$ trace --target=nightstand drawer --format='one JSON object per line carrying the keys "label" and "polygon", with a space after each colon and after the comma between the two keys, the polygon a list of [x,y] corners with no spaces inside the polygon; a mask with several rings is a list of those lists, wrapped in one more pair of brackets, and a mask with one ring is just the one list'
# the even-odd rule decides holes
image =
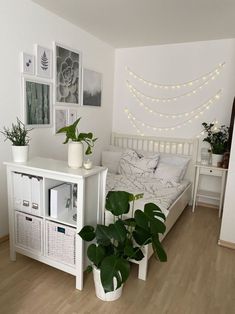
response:
{"label": "nightstand drawer", "polygon": [[222,177],[223,172],[221,170],[213,168],[206,168],[202,167],[204,168],[200,168],[200,174],[215,176]]}

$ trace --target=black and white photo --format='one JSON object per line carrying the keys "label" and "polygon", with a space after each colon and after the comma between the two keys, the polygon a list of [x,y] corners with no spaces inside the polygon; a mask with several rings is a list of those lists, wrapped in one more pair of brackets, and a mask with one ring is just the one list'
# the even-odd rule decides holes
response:
{"label": "black and white photo", "polygon": [[51,84],[50,84],[35,80],[24,79],[24,107],[25,124],[29,126],[38,127],[50,127],[52,118],[51,115]]}
{"label": "black and white photo", "polygon": [[63,127],[65,127],[67,124],[67,109],[60,109],[56,108],[55,111],[55,133],[60,129]]}
{"label": "black and white photo", "polygon": [[22,72],[25,74],[34,75],[35,73],[35,57],[33,55],[25,53],[24,51],[22,54]]}
{"label": "black and white photo", "polygon": [[93,70],[85,69],[83,71],[83,105],[86,106],[101,106],[101,101],[102,81],[102,74]]}
{"label": "black and white photo", "polygon": [[36,60],[37,58],[36,67],[36,72],[37,76],[38,76],[50,79],[52,75],[52,52],[50,49],[37,45],[36,48]]}
{"label": "black and white photo", "polygon": [[70,125],[74,123],[77,119],[77,110],[75,109],[71,109],[70,107],[68,117],[68,125]]}
{"label": "black and white photo", "polygon": [[55,43],[55,81],[56,79],[55,86],[55,101],[57,105],[61,104],[62,105],[80,105],[80,95],[81,65],[81,53],[78,51],[64,46],[59,44]]}

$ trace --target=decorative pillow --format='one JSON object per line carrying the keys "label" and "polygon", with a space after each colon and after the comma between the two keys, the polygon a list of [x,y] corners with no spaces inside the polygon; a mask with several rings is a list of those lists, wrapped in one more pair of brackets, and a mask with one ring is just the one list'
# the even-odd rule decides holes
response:
{"label": "decorative pillow", "polygon": [[188,165],[190,161],[190,157],[179,156],[167,154],[160,154],[160,158],[158,166],[162,165],[160,164],[162,163],[179,167],[180,168],[181,166],[181,170],[180,181],[183,180],[184,177],[186,173]]}
{"label": "decorative pillow", "polygon": [[133,175],[142,176],[146,177],[155,175],[154,174],[154,170],[156,169],[159,158],[159,154],[156,154],[148,158],[143,157],[139,157],[139,156],[137,152],[133,150],[126,150],[122,155],[120,159],[119,166],[119,173],[123,175]]}
{"label": "decorative pillow", "polygon": [[107,167],[109,172],[117,174],[118,173],[119,163],[122,153],[123,152],[117,151],[103,151],[102,154],[102,158],[101,162],[102,166]]}
{"label": "decorative pillow", "polygon": [[177,183],[181,181],[182,166],[172,165],[168,163],[160,162],[159,163],[156,170],[155,171],[154,176],[157,178],[162,179],[165,181],[175,182]]}

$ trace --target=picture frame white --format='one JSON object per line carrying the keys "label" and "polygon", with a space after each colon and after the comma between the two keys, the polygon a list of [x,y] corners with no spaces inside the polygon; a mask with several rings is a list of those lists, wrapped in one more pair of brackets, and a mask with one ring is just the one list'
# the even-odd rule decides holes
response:
{"label": "picture frame white", "polygon": [[53,65],[52,58],[52,50],[48,48],[36,44],[36,75],[43,78],[51,79],[52,77],[52,69]]}
{"label": "picture frame white", "polygon": [[82,90],[81,86],[82,80],[82,53],[78,50],[57,42],[53,42],[54,62],[54,92],[54,102],[58,107],[58,105],[65,106],[81,106],[81,96]]}
{"label": "picture frame white", "polygon": [[24,122],[27,127],[40,128],[46,128],[52,127],[53,118],[52,113],[52,96],[53,90],[52,83],[41,80],[37,78],[25,77],[22,78],[23,82],[23,116]]}
{"label": "picture frame white", "polygon": [[83,68],[83,79],[82,102],[83,106],[101,107],[102,101],[102,90],[103,84],[102,73],[86,68]]}
{"label": "picture frame white", "polygon": [[55,107],[54,110],[54,134],[57,134],[57,132],[59,129],[68,125],[68,109],[66,108],[59,107]]}
{"label": "picture frame white", "polygon": [[70,108],[68,111],[68,125],[70,125],[74,123],[76,121],[77,117],[77,110],[73,108]]}
{"label": "picture frame white", "polygon": [[22,60],[22,65],[21,69],[22,73],[29,75],[34,75],[35,73],[35,57],[34,55],[23,52],[22,52],[21,56]]}

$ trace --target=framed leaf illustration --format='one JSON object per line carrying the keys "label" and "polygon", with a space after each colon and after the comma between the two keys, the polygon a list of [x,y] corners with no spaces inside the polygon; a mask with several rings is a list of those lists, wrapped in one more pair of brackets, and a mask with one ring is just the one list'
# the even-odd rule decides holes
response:
{"label": "framed leaf illustration", "polygon": [[49,49],[38,45],[36,47],[36,55],[37,59],[36,66],[36,75],[41,77],[50,79],[52,76],[52,50]]}

